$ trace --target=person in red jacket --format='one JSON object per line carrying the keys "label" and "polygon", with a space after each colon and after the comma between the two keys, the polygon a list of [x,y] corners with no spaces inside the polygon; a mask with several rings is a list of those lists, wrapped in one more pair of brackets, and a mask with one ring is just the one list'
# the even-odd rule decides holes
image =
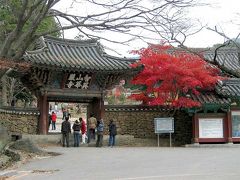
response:
{"label": "person in red jacket", "polygon": [[80,117],[79,119],[81,126],[82,142],[81,144],[85,144],[86,142],[85,143],[86,135],[86,124],[84,120]]}
{"label": "person in red jacket", "polygon": [[57,116],[55,112],[53,110],[52,113],[51,117],[52,123],[52,130],[56,130],[56,124]]}

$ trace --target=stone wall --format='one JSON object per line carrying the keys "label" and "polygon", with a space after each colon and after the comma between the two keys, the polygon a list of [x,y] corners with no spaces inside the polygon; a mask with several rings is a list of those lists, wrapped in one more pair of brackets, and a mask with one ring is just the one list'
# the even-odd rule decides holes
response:
{"label": "stone wall", "polygon": [[0,122],[1,126],[5,127],[10,134],[36,134],[38,125],[39,113],[36,109],[27,109],[29,110],[23,109],[17,109],[15,108],[9,109],[5,108],[7,109],[0,109]]}
{"label": "stone wall", "polygon": [[[108,129],[107,125],[109,124],[109,119],[114,119],[117,125],[118,134],[123,135],[132,135],[137,138],[157,138],[157,136],[154,132],[154,118],[159,117],[169,117],[169,112],[174,112],[168,109],[147,107],[133,106],[105,106],[105,113],[104,117],[105,129]],[[188,116],[188,114],[183,111],[176,111],[174,118],[174,125],[175,131],[172,135],[174,145],[180,145],[187,144],[191,143],[192,137],[192,117]],[[161,134],[160,138],[169,138],[169,134]]]}
{"label": "stone wall", "polygon": [[[154,131],[154,118],[159,117],[169,117],[169,112],[173,112],[168,109],[148,107],[138,106],[105,106],[104,124],[106,129],[105,134],[108,134],[108,126],[110,119],[114,119],[117,125],[117,130],[119,135],[128,135],[133,136],[136,138],[149,138],[156,139],[157,137]],[[37,134],[38,121],[39,117],[39,111],[35,109],[15,109],[0,109],[0,125],[7,128],[8,131],[13,134]],[[188,114],[183,111],[177,111],[174,117],[175,131],[172,135],[174,145],[190,144],[192,139],[192,117],[188,116]],[[163,134],[159,137],[162,139],[169,139],[169,134]]]}

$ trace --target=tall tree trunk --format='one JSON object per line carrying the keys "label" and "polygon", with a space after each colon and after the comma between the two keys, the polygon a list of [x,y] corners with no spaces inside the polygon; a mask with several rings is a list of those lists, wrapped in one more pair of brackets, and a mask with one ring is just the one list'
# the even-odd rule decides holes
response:
{"label": "tall tree trunk", "polygon": [[8,105],[7,100],[7,81],[6,83],[7,79],[7,76],[5,75],[1,78],[2,88],[2,96],[1,94],[2,98],[1,96],[2,104],[0,105],[4,106],[7,106]]}

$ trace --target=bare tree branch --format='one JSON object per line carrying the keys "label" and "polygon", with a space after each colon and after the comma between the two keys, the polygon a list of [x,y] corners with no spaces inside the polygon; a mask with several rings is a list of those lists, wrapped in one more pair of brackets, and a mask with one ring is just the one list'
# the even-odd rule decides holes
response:
{"label": "bare tree branch", "polygon": [[[226,43],[230,42],[234,44],[238,49],[240,49],[240,45],[233,40],[229,37],[223,32],[220,32],[217,27],[216,25],[214,28],[215,29],[208,27],[207,29],[216,33],[225,38],[228,42]],[[238,39],[240,35],[240,32],[236,37],[235,39]]]}
{"label": "bare tree branch", "polygon": [[[81,1],[73,0],[70,5],[79,5],[80,7],[84,3],[88,3],[88,5],[92,5],[99,9],[103,8],[99,11],[91,11],[94,13],[77,15],[62,12],[53,8],[62,0],[37,0],[33,2],[32,1],[24,0],[22,6],[16,27],[6,38],[1,48],[0,57],[6,57],[10,59],[20,60],[22,56],[29,46],[33,42],[39,37],[57,32],[62,31],[64,36],[64,30],[75,28],[79,30],[79,35],[84,38],[95,37],[93,38],[100,37],[111,42],[117,43],[117,40],[107,38],[101,35],[101,32],[117,32],[129,36],[128,40],[119,41],[122,43],[126,43],[136,38],[143,39],[144,41],[163,38],[168,39],[172,37],[172,41],[177,40],[177,36],[181,35],[183,38],[184,36],[182,44],[188,36],[187,32],[190,26],[182,26],[185,22],[184,18],[183,9],[198,5],[195,0],[161,0],[152,2],[156,4],[147,3],[146,5],[147,0],[123,0],[119,1],[115,0],[110,1],[100,0],[89,0]],[[58,28],[41,33],[35,33],[40,23],[47,17],[55,17],[59,23],[64,19],[67,24],[60,23]],[[24,28],[27,20],[30,25],[27,29],[23,30],[23,26]],[[154,34],[159,36],[154,38]]]}

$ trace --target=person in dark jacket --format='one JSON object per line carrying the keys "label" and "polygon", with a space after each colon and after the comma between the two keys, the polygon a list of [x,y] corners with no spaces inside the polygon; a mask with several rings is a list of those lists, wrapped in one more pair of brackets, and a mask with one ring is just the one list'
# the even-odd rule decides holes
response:
{"label": "person in dark jacket", "polygon": [[67,118],[65,117],[71,118],[71,114],[70,114],[68,109],[63,109],[63,115],[62,120],[65,120]]}
{"label": "person in dark jacket", "polygon": [[72,130],[73,128],[74,140],[74,147],[79,147],[80,137],[80,133],[81,125],[79,121],[80,120],[76,120],[74,124],[73,125]]}
{"label": "person in dark jacket", "polygon": [[116,125],[112,119],[111,118],[109,125],[108,124],[109,130],[109,142],[108,146],[109,146],[113,147],[115,144],[115,137],[117,133],[116,126]]}
{"label": "person in dark jacket", "polygon": [[96,147],[102,147],[103,140],[103,136],[104,126],[103,119],[101,119],[97,121],[97,136]]}
{"label": "person in dark jacket", "polygon": [[48,131],[50,127],[50,126],[52,122],[52,117],[50,113],[48,115]]}
{"label": "person in dark jacket", "polygon": [[69,118],[70,117],[66,117],[65,119],[66,120],[62,122],[61,130],[62,134],[62,144],[64,148],[65,146],[65,140],[68,148],[69,146],[69,135],[71,132],[71,125],[69,121],[68,122]]}

